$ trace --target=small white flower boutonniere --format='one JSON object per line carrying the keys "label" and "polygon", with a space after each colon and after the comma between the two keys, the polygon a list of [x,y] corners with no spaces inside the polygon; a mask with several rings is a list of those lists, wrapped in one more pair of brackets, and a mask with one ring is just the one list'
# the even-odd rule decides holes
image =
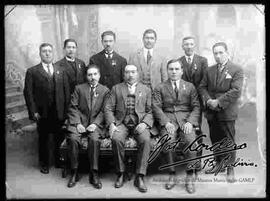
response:
{"label": "small white flower boutonniere", "polygon": [[139,95],[140,98],[142,96],[142,92],[140,90]]}
{"label": "small white flower boutonniere", "polygon": [[197,66],[198,65],[194,64],[194,70],[197,70]]}
{"label": "small white flower boutonniere", "polygon": [[98,95],[95,91],[94,94],[95,99],[97,96],[98,98],[99,93]]}
{"label": "small white flower boutonniere", "polygon": [[59,74],[59,71],[56,71],[56,74]]}
{"label": "small white flower boutonniere", "polygon": [[79,69],[81,68],[80,62],[78,65]]}

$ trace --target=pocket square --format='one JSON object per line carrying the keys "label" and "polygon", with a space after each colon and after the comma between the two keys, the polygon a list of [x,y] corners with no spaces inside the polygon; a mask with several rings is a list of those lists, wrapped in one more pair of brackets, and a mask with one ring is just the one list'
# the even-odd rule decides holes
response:
{"label": "pocket square", "polygon": [[231,75],[227,73],[226,75],[226,79],[231,79],[233,77]]}

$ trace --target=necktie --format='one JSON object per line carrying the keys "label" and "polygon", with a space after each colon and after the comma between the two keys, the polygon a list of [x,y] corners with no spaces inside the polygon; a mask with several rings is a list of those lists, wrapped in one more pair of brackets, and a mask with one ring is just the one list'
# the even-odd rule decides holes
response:
{"label": "necktie", "polygon": [[52,76],[52,71],[50,69],[49,63],[47,66],[49,76]]}
{"label": "necktie", "polygon": [[188,57],[188,62],[189,66],[191,63],[191,59],[192,58]]}
{"label": "necktie", "polygon": [[147,63],[148,65],[151,59],[151,55],[149,50],[148,49],[147,56]]}
{"label": "necktie", "polygon": [[112,59],[112,52],[110,53],[105,53],[107,57],[107,59]]}
{"label": "necktie", "polygon": [[174,90],[176,97],[177,99],[178,97],[178,90],[176,81],[174,81]]}
{"label": "necktie", "polygon": [[90,105],[92,109],[92,105],[94,93],[95,86],[90,86]]}
{"label": "necktie", "polygon": [[223,65],[219,64],[217,66],[217,75],[216,82],[218,83],[221,76],[222,70],[222,66]]}

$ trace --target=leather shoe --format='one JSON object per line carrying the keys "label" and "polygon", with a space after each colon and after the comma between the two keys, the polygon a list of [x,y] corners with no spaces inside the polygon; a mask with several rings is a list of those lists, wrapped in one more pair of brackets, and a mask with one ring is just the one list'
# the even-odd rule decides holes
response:
{"label": "leather shoe", "polygon": [[71,177],[70,178],[67,186],[70,188],[75,186],[77,184],[75,183],[79,181],[79,176],[77,170],[78,169],[73,169],[75,170],[71,170]]}
{"label": "leather shoe", "polygon": [[96,171],[92,171],[89,175],[89,180],[90,184],[92,184],[96,189],[100,189],[102,188],[102,184],[99,177],[97,172]]}
{"label": "leather shoe", "polygon": [[42,166],[40,170],[40,172],[44,174],[48,174],[49,172],[49,168],[46,166]]}
{"label": "leather shoe", "polygon": [[170,174],[168,183],[165,184],[165,189],[169,190],[173,188],[176,184],[176,178],[175,174]]}
{"label": "leather shoe", "polygon": [[147,187],[145,185],[144,181],[143,176],[136,176],[135,180],[134,181],[135,188],[136,186],[140,192],[147,192]]}
{"label": "leather shoe", "polygon": [[116,180],[115,184],[115,188],[119,188],[123,186],[124,180],[124,174],[123,173],[119,173]]}
{"label": "leather shoe", "polygon": [[193,194],[195,191],[195,187],[193,175],[187,175],[186,179],[185,188],[186,186],[186,191],[191,194]]}
{"label": "leather shoe", "polygon": [[227,182],[232,183],[234,183],[236,180],[234,174],[234,169],[232,168],[227,168],[227,179],[226,177],[227,181]]}

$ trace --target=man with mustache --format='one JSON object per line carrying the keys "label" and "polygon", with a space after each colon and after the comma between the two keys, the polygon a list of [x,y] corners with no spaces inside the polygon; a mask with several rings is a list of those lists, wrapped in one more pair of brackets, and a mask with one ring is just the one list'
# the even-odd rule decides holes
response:
{"label": "man with mustache", "polygon": [[[235,143],[235,121],[238,115],[238,100],[241,96],[241,92],[243,83],[243,71],[241,67],[233,63],[229,59],[228,48],[226,43],[222,42],[219,42],[213,45],[212,49],[214,57],[217,63],[206,70],[203,78],[200,84],[198,89],[203,101],[204,106],[206,107],[205,116],[208,122],[210,134],[210,138],[213,145],[221,141],[226,138],[230,139],[232,143]],[[234,151],[227,154],[219,155],[215,156],[216,163],[216,167],[222,164],[222,160],[228,156],[230,157],[229,163],[234,163],[236,158],[236,153]],[[227,181],[231,183],[235,181],[234,175],[234,171],[233,167],[227,167]],[[220,151],[221,150],[217,150],[213,153]],[[222,171],[226,171],[223,168]]]}
{"label": "man with mustache", "polygon": [[39,150],[39,162],[41,167],[40,171],[44,174],[49,174],[49,134],[53,132],[54,142],[54,150],[55,166],[57,167],[60,158],[59,149],[60,145],[64,138],[64,135],[62,131],[62,127],[65,120],[68,107],[68,101],[70,92],[68,85],[68,79],[65,72],[57,65],[53,63],[53,46],[48,43],[42,43],[39,48],[39,52],[41,60],[41,63],[33,67],[27,69],[25,78],[24,95],[30,120],[34,120],[37,124],[37,129],[39,136],[38,144]]}
{"label": "man with mustache", "polygon": [[134,184],[140,192],[146,192],[147,188],[144,182],[144,176],[146,173],[148,163],[147,162],[150,151],[150,130],[153,125],[153,119],[151,105],[151,90],[147,87],[138,81],[138,70],[136,66],[132,65],[127,65],[125,68],[125,82],[115,85],[112,89],[109,97],[106,103],[104,110],[107,128],[109,126],[109,133],[112,140],[112,147],[116,164],[117,178],[115,184],[115,188],[119,188],[123,186],[124,182],[124,174],[125,169],[124,160],[125,154],[124,148],[125,140],[128,135],[132,135],[137,140],[138,148],[136,167],[136,177],[134,181]]}
{"label": "man with mustache", "polygon": [[[206,58],[199,55],[195,53],[195,46],[196,48],[195,38],[191,36],[187,36],[182,39],[182,48],[184,51],[185,55],[178,59],[182,62],[183,68],[183,72],[182,79],[193,84],[197,90],[202,79],[204,74],[204,72],[208,66],[208,63]],[[201,134],[202,114],[203,105],[202,102],[201,98],[199,95],[200,106],[201,106],[199,122],[199,127],[198,125],[199,130],[195,133],[197,134]],[[196,174],[201,168],[201,163],[197,166],[196,170]],[[198,154],[198,157],[202,156],[202,151],[198,151],[197,156]],[[199,143],[202,143],[202,139],[201,137]]]}
{"label": "man with mustache", "polygon": [[131,54],[129,58],[129,64],[132,64],[138,67],[141,82],[146,85],[152,90],[154,89],[156,85],[163,81],[167,80],[166,61],[165,57],[164,57],[154,48],[157,40],[157,35],[155,30],[151,29],[148,29],[144,31],[143,36],[143,41],[144,47]]}
{"label": "man with mustache", "polygon": [[72,94],[77,84],[81,84],[85,82],[86,81],[85,79],[86,67],[84,62],[76,57],[77,49],[77,42],[73,39],[66,39],[64,42],[64,48],[63,48],[65,55],[65,57],[57,62],[55,63],[58,65],[67,73],[69,79],[70,95]]}
{"label": "man with mustache", "polygon": [[[193,84],[185,81],[181,79],[183,71],[182,65],[180,61],[172,59],[168,62],[167,66],[167,70],[169,79],[165,82],[159,84],[155,89],[153,93],[152,106],[153,104],[153,113],[154,117],[158,122],[160,126],[160,133],[162,137],[167,134],[171,137],[171,141],[175,143],[177,137],[181,138],[183,142],[183,149],[192,143],[196,138],[195,130],[194,127],[198,126],[199,117],[200,113],[200,106],[197,91]],[[188,169],[188,165],[187,163],[186,175],[187,173],[185,185],[187,193],[194,193],[195,191],[194,178],[195,180],[195,172],[194,168]],[[165,188],[168,190],[172,189],[176,184],[176,171],[174,166],[169,168],[169,173],[170,175],[168,183],[165,184]],[[174,152],[170,150],[170,151],[164,153],[167,160],[168,164],[174,163]],[[187,150],[187,158],[196,158],[196,152]]]}
{"label": "man with mustache", "polygon": [[127,63],[126,59],[118,54],[114,49],[114,45],[116,40],[116,36],[114,32],[110,31],[106,31],[101,34],[101,41],[104,48],[102,51],[92,56],[89,61],[89,64],[95,64],[99,66],[100,68],[100,72],[101,76],[100,79],[100,83],[106,86],[110,89],[116,84],[121,83],[123,80],[123,75],[124,67],[125,67]]}
{"label": "man with mustache", "polygon": [[79,179],[78,174],[78,160],[79,148],[81,145],[81,141],[82,137],[88,137],[88,154],[90,165],[89,181],[95,188],[100,189],[102,188],[102,184],[98,175],[98,164],[100,144],[99,137],[105,137],[104,120],[103,105],[108,94],[110,90],[105,86],[99,84],[100,74],[99,67],[94,64],[87,66],[86,74],[87,82],[76,86],[73,95],[72,93],[71,101],[68,113],[67,139],[68,151],[70,159],[71,165],[71,176],[68,183],[68,187],[74,187]]}

